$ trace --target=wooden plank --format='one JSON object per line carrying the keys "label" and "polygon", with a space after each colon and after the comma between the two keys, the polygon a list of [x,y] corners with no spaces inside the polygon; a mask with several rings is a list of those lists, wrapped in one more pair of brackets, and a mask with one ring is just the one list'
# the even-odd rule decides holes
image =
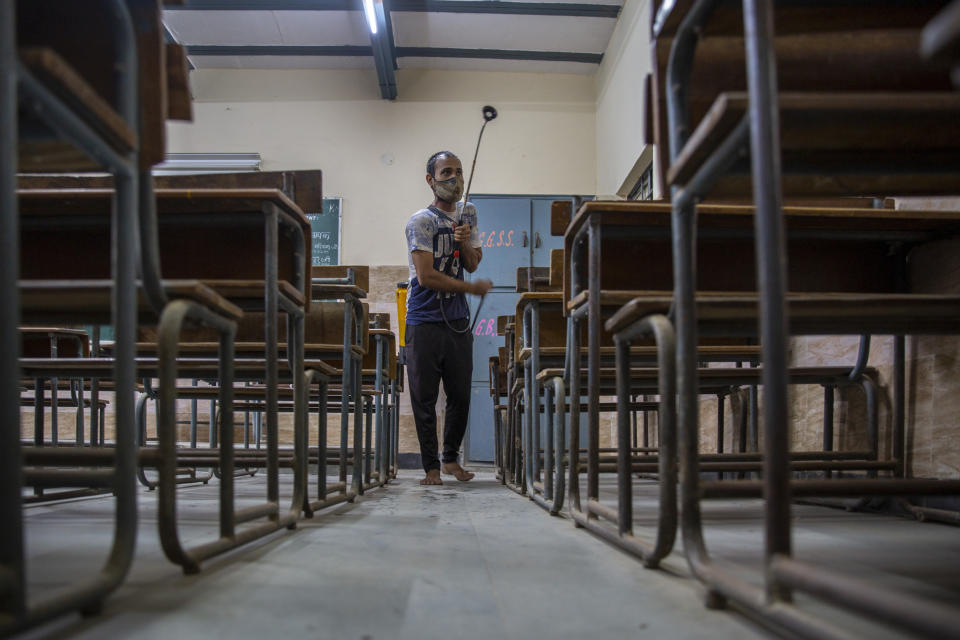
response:
{"label": "wooden plank", "polygon": [[[567,324],[563,314],[563,292],[527,292],[521,294],[516,306],[515,317],[518,321],[518,335],[516,340],[514,357],[518,361],[523,345],[522,337],[519,333],[523,322],[525,309],[530,304],[536,302],[539,306],[539,344],[541,348],[554,346],[561,347],[566,345]],[[581,328],[586,328],[584,323]],[[585,331],[582,337],[586,336]]]}
{"label": "wooden plank", "polygon": [[21,355],[25,357],[52,357],[51,348],[51,338],[55,338],[57,343],[57,357],[89,357],[90,345],[89,335],[85,330],[53,327],[19,327],[18,331],[21,335]]}
{"label": "wooden plank", "polygon": [[347,277],[347,269],[354,269],[355,286],[364,291],[369,291],[369,273],[370,267],[367,265],[326,265],[311,267],[311,278],[336,278],[338,279]]}
{"label": "wooden plank", "polygon": [[[784,92],[816,91],[833,92],[890,92],[951,91],[950,64],[943,62],[931,63],[920,58],[920,27],[882,30],[862,29],[839,33],[784,33],[779,22],[775,41],[778,88]],[[718,36],[700,39],[692,71],[689,104],[691,130],[696,127],[721,92],[747,90],[743,38]],[[658,38],[652,45],[654,141],[661,193],[669,194],[664,180],[669,164],[669,142],[667,124],[665,76],[672,38]],[[739,190],[712,192],[712,198],[738,195]],[[790,188],[786,195],[810,195],[801,190]]]}
{"label": "wooden plank", "polygon": [[[779,98],[782,148],[785,154],[784,171],[791,172],[791,153],[798,162],[803,158],[832,157],[836,159],[829,164],[837,168],[837,157],[857,172],[867,172],[880,161],[887,160],[888,172],[896,173],[898,165],[908,169],[912,159],[928,155],[935,159],[945,154],[955,155],[955,149],[960,146],[960,95],[953,93],[884,94],[846,93],[781,93]],[[719,96],[668,172],[668,183],[684,184],[729,134],[746,113],[749,103],[747,93],[731,92]],[[960,190],[960,181],[955,178],[949,183]],[[839,187],[843,179],[838,177],[830,182]],[[848,185],[855,195],[857,182]],[[914,190],[906,184],[900,193]],[[947,166],[956,171],[955,162]],[[889,163],[895,159],[899,165]]]}
{"label": "wooden plank", "polygon": [[[202,279],[203,284],[209,287],[228,300],[237,301],[244,301],[245,308],[255,307],[262,304],[265,293],[265,280],[238,280],[216,279]],[[279,280],[278,285],[279,293],[299,306],[303,306],[305,301],[303,293],[286,280]]]}
{"label": "wooden plank", "polygon": [[[839,2],[824,2],[817,0],[789,0],[775,3],[774,21],[779,34],[814,32],[835,32],[859,30],[916,29],[923,27],[944,4],[943,0],[919,0],[909,3],[886,3],[881,7],[869,0],[843,0]],[[658,37],[672,36],[694,4],[694,0],[677,0],[673,2],[661,2],[651,15],[651,33]],[[726,0],[713,12],[703,35],[741,34],[743,29],[742,4],[733,0]]]}
{"label": "wooden plank", "polygon": [[[17,3],[17,34],[19,46],[23,48],[44,47],[52,49],[61,58],[69,61],[76,73],[108,104],[115,104],[113,36],[109,33],[109,21],[103,18],[104,13],[111,10],[104,0],[89,0],[85,2],[29,2],[22,0]],[[127,0],[136,39],[138,67],[138,104],[140,167],[146,168],[162,160],[165,148],[166,92],[165,52],[160,21],[161,6],[159,0]],[[79,169],[84,169],[91,163],[87,160]],[[28,170],[28,166],[21,163],[21,171]],[[66,160],[66,155],[54,157]],[[95,41],[99,46],[90,46]]]}
{"label": "wooden plank", "polygon": [[185,48],[177,43],[166,43],[165,47],[166,61],[166,74],[167,118],[175,120],[192,121],[192,96],[190,91],[188,65]]}
{"label": "wooden plank", "polygon": [[162,11],[161,0],[126,0],[137,39],[139,127],[140,146],[138,161],[142,170],[164,161],[166,150],[166,121],[168,117],[167,78],[166,50],[161,19]]}
{"label": "wooden plank", "polygon": [[505,335],[506,328],[509,323],[513,322],[514,316],[501,315],[503,316],[497,316],[497,335],[500,336]]}
{"label": "wooden plank", "polygon": [[[296,252],[290,226],[280,225],[278,272],[281,281],[293,282],[297,271],[303,271],[309,260],[309,222],[296,205],[280,191],[273,189],[162,189],[156,191],[161,271],[165,278],[212,281],[231,280],[262,281],[265,272],[263,239],[264,207],[268,204],[276,205],[303,236],[305,253]],[[113,191],[106,189],[42,190],[18,190],[21,215],[21,274],[24,279],[97,279],[110,277],[110,216]],[[305,279],[302,290],[292,298],[306,304],[310,283]]]}
{"label": "wooden plank", "polygon": [[[818,334],[946,334],[960,332],[960,295],[898,294],[871,295],[859,294],[788,294],[786,298],[791,335]],[[757,295],[734,296],[698,297],[696,301],[698,325],[702,334],[717,333],[728,335],[754,335],[759,321]],[[670,306],[671,298],[665,297],[635,298],[614,315],[605,325],[606,331],[618,331],[634,321],[652,313],[664,313]]]}
{"label": "wooden plank", "polygon": [[[518,267],[516,271],[516,291],[519,292],[550,290],[551,286],[549,280],[550,274],[548,267]],[[531,269],[533,280],[533,289],[530,288]]]}
{"label": "wooden plank", "polygon": [[[960,234],[960,212],[931,212],[882,209],[851,209],[804,207],[788,207],[784,209],[791,289],[798,292],[854,291],[879,293],[896,291],[894,263],[887,248],[891,242],[917,243]],[[572,222],[565,238],[564,297],[570,303],[570,254],[575,236],[592,217],[603,232],[601,285],[604,291],[660,290],[671,291],[673,286],[670,220],[670,204],[626,202],[587,202]],[[753,237],[753,207],[700,204],[698,210],[698,290],[703,291],[756,291]]]}
{"label": "wooden plank", "polygon": [[550,228],[552,236],[563,236],[568,225],[572,217],[572,202],[567,200],[559,200],[551,202],[551,219]]}
{"label": "wooden plank", "polygon": [[369,319],[372,331],[374,329],[381,330],[385,330],[389,331],[390,323],[390,313],[369,313]]}
{"label": "wooden plank", "polygon": [[[111,304],[112,280],[21,280],[19,284],[23,314],[25,318],[66,317],[79,321],[83,318],[92,318],[98,321],[104,319],[109,323]],[[243,312],[236,306],[199,281],[163,281],[165,290],[169,297],[190,299],[209,308],[226,317],[237,320],[243,316]],[[141,316],[155,321],[156,317],[142,290],[138,289],[138,309]]]}
{"label": "wooden plank", "polygon": [[[709,360],[713,362],[733,362],[757,359],[762,355],[762,348],[757,345],[698,345],[697,354],[699,360]],[[630,346],[630,352],[632,356],[653,357],[657,356],[657,346]],[[541,347],[540,352],[542,357],[564,357],[568,350],[566,347]],[[600,351],[601,357],[611,358],[615,356],[616,348],[611,346],[601,346]],[[587,347],[581,347],[581,356],[585,358],[588,352]]]}
{"label": "wooden plank", "polygon": [[324,300],[343,299],[348,294],[359,299],[366,298],[366,291],[354,285],[312,285],[312,298],[315,300]]}
{"label": "wooden plank", "polygon": [[[122,153],[129,152],[137,147],[137,135],[111,106],[75,70],[52,49],[44,48],[20,49],[20,61],[40,82],[68,104],[72,108],[79,112],[84,119],[111,144]],[[34,171],[44,169],[43,157],[36,155],[23,156],[29,152],[30,147],[26,146],[21,152],[20,171]],[[69,143],[58,143],[54,148],[65,146],[70,147]]]}
{"label": "wooden plank", "polygon": [[[396,377],[397,365],[397,358],[396,335],[388,329],[370,329],[369,334],[371,337],[376,335],[387,336],[387,341],[386,350],[388,357],[386,372],[387,379],[391,380]],[[377,350],[375,343],[372,339],[371,344],[367,351],[363,361],[363,369],[375,369]]]}
{"label": "wooden plank", "polygon": [[[187,190],[214,188],[263,188],[280,190],[304,212],[316,212],[322,209],[322,172],[318,170],[280,172],[252,172],[158,176],[154,177],[154,185],[156,189],[178,189]],[[21,175],[17,177],[20,189],[62,189],[66,190],[87,189],[112,189],[113,182],[111,176],[41,175]]]}
{"label": "wooden plank", "polygon": [[[72,398],[68,396],[58,397],[58,408],[75,408],[78,403]],[[35,405],[35,400],[33,396],[21,397],[19,403],[21,407],[30,407]],[[47,408],[52,407],[52,398],[46,396],[43,400],[43,406]],[[110,403],[102,399],[98,399],[98,408],[104,408]],[[83,401],[83,406],[88,409],[91,405],[91,399],[85,397]]]}
{"label": "wooden plank", "polygon": [[[306,314],[304,322],[304,340],[309,349],[322,350],[337,356],[341,356],[344,348],[343,334],[344,302],[322,302],[314,304]],[[263,350],[265,325],[264,314],[258,310],[244,313],[238,324],[235,339],[238,350]],[[181,334],[180,339],[181,343],[193,343],[198,348],[216,348],[218,339],[216,331],[208,328],[187,328]],[[138,342],[156,342],[156,332],[151,328],[140,328],[138,332]],[[284,345],[287,340],[287,322],[281,320],[277,325],[278,341]],[[361,344],[356,346],[360,355],[367,354],[370,329],[365,327]],[[368,325],[366,319],[369,306],[363,303],[363,324]],[[262,282],[259,294],[262,296]]]}
{"label": "wooden plank", "polygon": [[552,290],[563,290],[564,253],[562,248],[560,249],[552,249],[550,252],[550,267],[549,284]]}
{"label": "wooden plank", "polygon": [[[702,387],[706,385],[731,384],[738,380],[742,384],[762,380],[763,371],[761,367],[742,368],[728,367],[702,367],[697,370]],[[817,367],[793,367],[786,371],[792,384],[814,384],[826,378],[841,378],[850,372],[853,366],[821,366]],[[648,380],[656,383],[660,369],[653,367],[635,367],[630,369],[631,380]],[[537,376],[538,380],[563,375],[563,369],[549,368],[541,371]],[[611,381],[616,379],[616,369],[611,367],[599,368],[599,378]]]}

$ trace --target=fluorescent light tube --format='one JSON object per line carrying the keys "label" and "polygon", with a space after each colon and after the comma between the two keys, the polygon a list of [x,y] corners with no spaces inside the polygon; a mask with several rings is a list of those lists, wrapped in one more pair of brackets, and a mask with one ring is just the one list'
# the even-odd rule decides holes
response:
{"label": "fluorescent light tube", "polygon": [[377,32],[377,23],[376,14],[374,8],[374,0],[363,0],[363,8],[371,33],[375,35]]}

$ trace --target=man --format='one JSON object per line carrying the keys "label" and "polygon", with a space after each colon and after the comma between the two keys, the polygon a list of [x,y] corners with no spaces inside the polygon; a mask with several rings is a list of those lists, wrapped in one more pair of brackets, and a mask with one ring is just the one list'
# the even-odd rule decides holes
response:
{"label": "man", "polygon": [[[476,221],[477,213],[473,204],[458,202],[463,195],[463,172],[460,160],[448,150],[432,155],[427,164],[426,180],[434,195],[432,204],[412,215],[406,227],[409,258],[409,278],[405,339],[407,368],[411,400],[426,477],[420,483],[426,485],[442,485],[441,471],[462,481],[469,481],[474,475],[461,467],[458,461],[460,447],[466,430],[470,400],[473,336],[469,329],[469,311],[464,294],[484,295],[493,286],[491,281],[464,282],[463,270],[474,273],[483,257]],[[438,459],[438,447],[435,409],[441,380],[447,397],[442,459]]]}

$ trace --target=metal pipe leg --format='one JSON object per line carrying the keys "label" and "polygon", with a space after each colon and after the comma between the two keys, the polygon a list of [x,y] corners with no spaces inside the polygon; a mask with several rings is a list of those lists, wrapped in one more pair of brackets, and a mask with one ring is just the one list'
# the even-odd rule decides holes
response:
{"label": "metal pipe leg", "polygon": [[601,261],[602,234],[600,225],[592,220],[589,227],[588,272],[589,276],[588,291],[588,317],[587,321],[588,341],[588,447],[587,497],[595,500],[599,498],[599,426],[600,346],[602,323],[600,305]]}
{"label": "metal pipe leg", "polygon": [[[196,448],[198,439],[198,400],[194,398],[190,400],[190,422],[189,426],[190,430],[189,435],[191,448]],[[198,382],[195,378],[191,383],[194,387],[198,386]]]}
{"label": "metal pipe leg", "polygon": [[76,422],[75,445],[80,446],[84,445],[85,439],[84,410],[84,399],[83,378],[71,381],[71,387],[76,382],[76,399],[77,405]]}
{"label": "metal pipe leg", "polygon": [[[833,451],[834,445],[834,403],[835,391],[833,385],[824,385],[824,404],[823,427],[823,450],[826,452]],[[832,470],[825,470],[825,478],[832,478]]]}
{"label": "metal pipe leg", "polygon": [[347,467],[346,463],[348,452],[349,403],[352,391],[351,385],[353,380],[352,367],[353,359],[351,350],[353,335],[352,327],[354,314],[348,299],[344,307],[344,346],[342,362],[342,378],[341,409],[340,415],[341,420],[339,479],[342,484],[347,482]]}
{"label": "metal pipe leg", "polygon": [[532,484],[541,480],[541,472],[540,452],[541,445],[540,394],[538,390],[537,376],[540,370],[540,311],[538,302],[533,302],[529,305],[530,325],[530,344],[531,348],[530,365],[530,385],[526,390],[525,400],[529,401],[532,418],[530,425],[530,443],[529,458],[531,462],[531,475],[526,483],[531,494],[536,492]]}
{"label": "metal pipe leg", "polygon": [[555,467],[554,471],[555,483],[552,490],[553,505],[550,511],[551,515],[557,515],[563,507],[565,489],[564,466],[564,454],[566,449],[565,434],[566,423],[564,410],[566,397],[563,379],[559,377],[553,378],[554,394],[556,405],[554,412],[554,422],[553,427],[556,452],[554,463]]}
{"label": "metal pipe leg", "polygon": [[383,370],[386,364],[383,360],[386,354],[383,337],[378,335],[375,339],[376,345],[376,358],[375,389],[380,393],[376,397],[375,415],[376,419],[376,443],[375,447],[376,457],[376,467],[379,473],[379,484],[385,484],[388,479],[387,462],[385,457],[386,447],[384,446],[387,439],[385,431],[385,395],[387,391],[383,376]]}
{"label": "metal pipe leg", "polygon": [[373,404],[371,398],[365,396],[364,401],[364,453],[363,458],[364,480],[365,484],[369,484],[372,480],[372,475],[373,415]]}
{"label": "metal pipe leg", "polygon": [[278,253],[278,214],[276,206],[271,204],[265,207],[265,310],[264,315],[266,371],[265,379],[266,389],[267,470],[267,501],[279,504],[278,418],[278,314],[279,310],[278,273],[277,257]]}
{"label": "metal pipe leg", "polygon": [[0,615],[21,619],[26,612],[26,602],[21,490],[22,482],[22,467],[20,437],[19,383],[21,342],[18,329],[20,322],[20,303],[17,283],[19,275],[19,220],[16,195],[17,149],[17,74],[15,1],[0,2],[0,264],[0,297],[4,302],[0,312],[0,340],[4,340],[0,361],[0,457],[0,517],[4,524],[0,529],[0,575],[4,586],[0,592]]}
{"label": "metal pipe leg", "polygon": [[208,429],[209,448],[216,448],[218,445],[217,418],[217,401],[211,400],[209,404]]}
{"label": "metal pipe leg", "polygon": [[897,465],[894,475],[900,478],[906,477],[905,445],[905,337],[897,334],[894,338],[893,411],[893,437],[892,452],[893,458]]}
{"label": "metal pipe leg", "polygon": [[[868,375],[861,375],[861,385],[864,391],[867,411],[867,436],[871,453],[872,453],[872,459],[877,459],[879,454],[879,432],[878,409],[878,399],[877,386],[873,379]],[[868,476],[873,478],[877,477],[877,470],[872,470],[868,472]]]}
{"label": "metal pipe leg", "polygon": [[[568,486],[569,510],[582,511],[580,496],[579,479],[579,455],[581,436],[580,420],[581,416],[580,405],[581,396],[580,337],[579,322],[574,316],[567,327],[570,334],[570,351],[574,354],[573,365],[570,371],[568,395],[570,399],[570,413],[568,447],[569,451],[568,464]],[[574,526],[580,526],[574,519]]]}
{"label": "metal pipe leg", "polygon": [[[44,400],[46,379],[39,378],[34,379],[34,446],[43,446],[44,442],[44,424],[45,404]],[[18,435],[18,443],[19,441],[19,433]]]}
{"label": "metal pipe leg", "polygon": [[[137,424],[137,444],[140,448],[145,445],[147,432],[146,405],[150,398],[148,394],[144,393],[138,395],[137,401],[135,409]],[[151,490],[156,489],[156,483],[151,481],[146,477],[144,465],[137,464],[137,476],[139,483]]]}
{"label": "metal pipe leg", "polygon": [[[781,158],[776,71],[774,56],[773,0],[743,0],[743,7],[748,83],[753,198],[756,209],[755,222],[756,263],[760,304],[760,330],[763,359],[763,384],[765,392],[765,425],[763,478],[766,515],[765,538],[765,556],[768,564],[778,556],[791,554],[791,509],[787,391],[787,341],[785,243],[781,204]],[[767,578],[767,597],[771,600],[790,600],[790,591],[769,572]]]}
{"label": "metal pipe leg", "polygon": [[[725,423],[725,397],[722,393],[717,395],[717,453],[724,453]],[[724,477],[723,472],[719,472],[718,477],[721,481]]]}
{"label": "metal pipe leg", "polygon": [[318,500],[325,500],[327,495],[327,407],[328,383],[325,378],[319,385],[320,398],[318,412]]}
{"label": "metal pipe leg", "polygon": [[[544,452],[543,465],[543,477],[544,497],[548,500],[552,500],[554,497],[553,487],[554,483],[553,468],[554,462],[554,448],[553,425],[554,420],[553,387],[548,383],[544,385],[544,402],[546,430],[543,438],[544,442],[543,447]],[[538,432],[542,427],[538,423]],[[562,452],[558,452],[557,455],[562,456]]]}
{"label": "metal pipe leg", "polygon": [[[58,408],[58,388],[59,378],[55,376],[50,378],[51,390],[51,443],[56,446],[59,442],[59,426],[58,421],[59,413]],[[50,335],[50,353],[52,358],[58,358],[58,341],[56,335]]]}
{"label": "metal pipe leg", "polygon": [[[231,538],[235,535],[234,500],[234,394],[233,386],[234,380],[234,347],[236,324],[231,322],[228,326],[228,330],[220,332],[219,345],[219,389],[220,413],[219,459],[221,472],[219,492],[219,529],[221,538]],[[211,401],[211,433],[215,434],[215,402]]]}
{"label": "metal pipe leg", "polygon": [[618,439],[617,446],[618,532],[621,536],[633,533],[632,487],[629,408],[630,388],[630,360],[629,351],[630,343],[618,334],[614,336],[616,356],[617,420],[617,429]]}
{"label": "metal pipe leg", "polygon": [[357,495],[363,495],[364,491],[362,472],[363,468],[363,440],[362,393],[362,363],[359,358],[355,357],[352,368],[353,375],[352,388],[354,415],[353,425],[354,431],[354,446],[352,480]]}
{"label": "metal pipe leg", "polygon": [[[102,425],[100,418],[99,403],[99,379],[91,378],[90,413],[90,445],[102,444],[102,440],[99,436]],[[97,327],[94,332],[98,332]]]}

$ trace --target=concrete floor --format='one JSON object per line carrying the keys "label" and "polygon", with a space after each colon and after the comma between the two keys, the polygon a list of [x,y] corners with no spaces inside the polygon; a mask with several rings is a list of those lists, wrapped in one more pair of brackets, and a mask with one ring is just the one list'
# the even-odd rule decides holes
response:
{"label": "concrete floor", "polygon": [[[295,532],[281,532],[205,564],[201,574],[186,577],[163,557],[156,534],[155,497],[145,491],[140,496],[141,518],[136,559],[126,583],[108,600],[103,614],[90,618],[68,616],[24,635],[31,638],[307,637],[367,640],[442,638],[742,638],[768,635],[736,611],[709,611],[702,606],[702,588],[690,577],[679,547],[657,572],[644,569],[638,561],[497,484],[491,472],[481,472],[475,481],[428,488],[417,485],[419,474],[406,470],[394,484],[301,522]],[[797,555],[951,602],[960,602],[960,539],[957,528],[801,505],[795,510]],[[111,526],[112,499],[97,497],[26,508],[31,597],[40,597],[95,571],[106,554]],[[709,505],[705,512],[712,553],[718,558],[741,562],[745,579],[759,580],[762,525],[758,517],[760,501],[729,501]],[[186,541],[201,542],[216,534],[216,484],[180,488],[181,537]],[[873,638],[898,637],[888,628],[869,625],[801,598],[801,604]],[[642,536],[652,521],[641,514],[656,504],[652,482],[637,482],[637,533]],[[265,492],[262,478],[237,479],[238,508],[254,501]]]}

